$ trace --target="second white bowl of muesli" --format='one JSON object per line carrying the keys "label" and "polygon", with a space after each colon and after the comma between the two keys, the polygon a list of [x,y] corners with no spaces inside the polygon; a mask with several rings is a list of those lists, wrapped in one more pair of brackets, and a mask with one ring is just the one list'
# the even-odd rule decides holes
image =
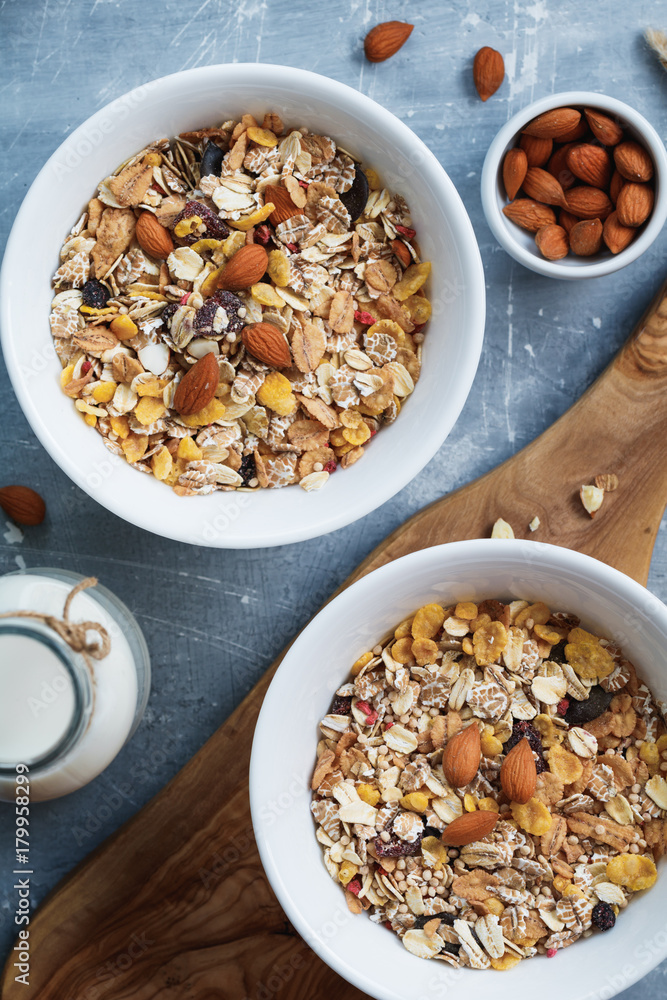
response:
{"label": "second white bowl of muesli", "polygon": [[302,936],[329,965],[364,992],[381,1000],[443,996],[454,987],[471,1000],[484,1000],[498,988],[488,976],[505,970],[513,997],[538,994],[545,1000],[610,998],[639,979],[667,955],[664,894],[654,883],[665,876],[661,856],[667,852],[667,671],[667,609],[651,593],[621,573],[587,556],[547,544],[515,540],[472,540],[422,550],[367,575],[331,602],[302,633],[285,657],[267,693],[255,732],[250,775],[253,823],[264,868],[283,908]]}
{"label": "second white bowl of muesli", "polygon": [[463,406],[478,364],[484,325],[484,279],[474,234],[460,198],[433,154],[405,125],[371,100],[338,82],[291,68],[253,65],[203,67],[158,80],[113,102],[70,136],[37,177],[17,217],[5,258],[1,299],[4,354],[20,403],[44,446],[73,480],[108,508],[142,527],[175,539],[223,547],[262,546],[301,540],[341,527],[375,508],[409,482],[442,444]]}

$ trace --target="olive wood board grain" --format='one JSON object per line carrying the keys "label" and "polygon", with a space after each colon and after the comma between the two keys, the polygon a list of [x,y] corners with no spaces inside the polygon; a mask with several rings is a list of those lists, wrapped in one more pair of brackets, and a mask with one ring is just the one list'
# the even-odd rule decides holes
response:
{"label": "olive wood board grain", "polygon": [[[13,957],[8,959],[0,986],[2,1000],[154,1000],[301,1000],[305,997],[348,1000],[365,996],[327,967],[292,929],[265,879],[252,833],[248,794],[248,769],[252,734],[262,701],[282,654],[238,708],[171,782],[144,808],[68,875],[43,903],[30,922],[31,986],[14,983]],[[498,468],[420,511],[383,541],[344,583],[343,588],[385,563],[411,552],[448,541],[489,536],[494,521],[502,516],[526,537],[530,520],[538,514],[541,528],[531,537],[588,553],[646,584],[653,546],[667,499],[667,283],[660,291],[623,349],[590,389],[546,432]],[[577,491],[599,473],[617,474],[620,488],[606,495],[602,510],[592,520],[581,505]]]}

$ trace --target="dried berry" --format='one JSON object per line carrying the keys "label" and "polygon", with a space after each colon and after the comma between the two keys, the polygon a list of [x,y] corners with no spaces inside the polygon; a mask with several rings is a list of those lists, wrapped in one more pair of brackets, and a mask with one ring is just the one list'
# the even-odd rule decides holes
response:
{"label": "dried berry", "polygon": [[549,656],[549,660],[559,663],[567,663],[565,653],[565,639],[563,641],[552,646]]}
{"label": "dried berry", "polygon": [[204,150],[200,166],[200,177],[212,175],[219,177],[220,175],[224,154],[223,150],[211,141],[208,141]]}
{"label": "dried berry", "polygon": [[378,858],[397,858],[411,856],[416,856],[421,854],[421,842],[423,834],[419,835],[417,839],[413,842],[409,843],[398,838],[395,834],[391,834],[389,841],[383,841],[381,837],[377,837],[374,842],[375,851]]}
{"label": "dried berry", "polygon": [[[256,467],[254,455],[251,453],[243,456],[240,468],[238,471],[243,480],[242,485],[247,487],[253,479],[256,479]],[[339,714],[334,707],[331,711],[335,714]],[[343,715],[347,713],[339,713]]]}
{"label": "dried berry", "polygon": [[351,697],[336,696],[333,701],[331,709],[331,714],[340,715],[346,715],[350,713],[351,707]]}
{"label": "dried berry", "polygon": [[230,234],[229,226],[204,204],[196,201],[189,201],[181,212],[177,215],[172,224],[172,230],[182,220],[196,216],[202,219],[206,232],[195,232],[180,238],[182,244],[191,245],[203,238],[210,238],[220,240],[225,238]]}
{"label": "dried berry", "polygon": [[557,714],[561,716],[565,716],[568,710],[570,703],[570,699],[566,698],[562,698],[558,703],[557,708]]}
{"label": "dried berry", "polygon": [[82,296],[83,304],[92,308],[102,309],[106,307],[110,294],[109,290],[99,281],[95,279],[91,279],[83,285],[82,292]]}
{"label": "dried berry", "polygon": [[593,907],[592,916],[592,920],[593,924],[603,931],[609,930],[614,927],[616,921],[616,917],[612,906],[606,902],[600,902]]}
{"label": "dried berry", "polygon": [[323,470],[330,474],[336,471],[337,463],[335,459],[331,459],[323,466]]}
{"label": "dried berry", "polygon": [[270,240],[272,235],[270,227],[265,224],[257,227],[254,234],[255,241],[263,245],[267,245]]}
{"label": "dried berry", "polygon": [[362,887],[362,883],[361,879],[358,875],[353,877],[347,885],[347,890],[351,892],[356,896],[358,896],[360,892]]}
{"label": "dried berry", "polygon": [[[195,337],[208,337],[223,336],[229,333],[237,334],[243,329],[244,320],[239,314],[239,310],[245,310],[245,303],[232,292],[222,290],[218,290],[197,310],[194,320]],[[222,306],[222,313],[218,316],[218,311]]]}
{"label": "dried berry", "polygon": [[369,187],[367,179],[361,167],[357,164],[355,168],[355,176],[350,188],[347,192],[340,194],[340,199],[347,210],[353,223],[361,216],[369,196]]}
{"label": "dried berry", "polygon": [[536,768],[538,775],[546,770],[547,766],[543,756],[543,747],[540,735],[536,729],[530,722],[522,720],[514,721],[512,733],[509,739],[504,745],[504,751],[506,754],[525,737],[528,741],[531,748],[538,756],[536,762]]}
{"label": "dried berry", "polygon": [[169,330],[171,326],[171,321],[178,308],[178,304],[173,302],[167,304],[162,312],[161,317],[162,322],[167,329]]}
{"label": "dried berry", "polygon": [[564,716],[566,722],[571,726],[580,726],[591,721],[601,715],[608,709],[614,693],[606,691],[599,685],[593,685],[590,690],[589,697],[583,701],[573,700]]}

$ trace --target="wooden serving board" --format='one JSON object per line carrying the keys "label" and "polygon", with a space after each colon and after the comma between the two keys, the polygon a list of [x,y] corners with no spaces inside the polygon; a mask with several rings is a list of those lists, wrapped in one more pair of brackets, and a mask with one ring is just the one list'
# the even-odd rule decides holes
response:
{"label": "wooden serving board", "polygon": [[[31,985],[16,984],[10,957],[0,986],[3,1000],[38,997],[42,1000],[215,1000],[302,1000],[306,997],[346,1000],[364,997],[321,962],[291,928],[264,876],[252,832],[248,795],[248,768],[252,735],[260,706],[281,656],[234,713],[172,781],[148,805],[78,867],[50,895],[30,923]],[[505,517],[520,533],[536,513],[542,525],[533,537],[591,554],[646,584],[653,545],[667,499],[667,288],[665,284],[621,353],[583,397],[550,429],[499,468],[416,514],[381,544],[345,582],[344,587],[383,564],[415,550],[453,540],[488,536],[497,517]],[[618,474],[620,489],[608,495],[596,520],[589,519],[578,498],[579,486],[608,471]]]}

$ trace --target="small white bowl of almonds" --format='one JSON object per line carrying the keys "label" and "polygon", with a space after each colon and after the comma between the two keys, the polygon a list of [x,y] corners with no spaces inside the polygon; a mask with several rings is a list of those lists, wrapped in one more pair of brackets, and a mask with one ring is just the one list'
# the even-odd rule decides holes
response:
{"label": "small white bowl of almonds", "polygon": [[489,147],[482,173],[481,191],[483,207],[489,227],[505,250],[520,263],[539,274],[569,280],[610,274],[635,260],[653,243],[667,219],[667,153],[656,131],[637,111],[616,99],[599,94],[575,91],[544,97],[521,110],[503,126]]}
{"label": "small white bowl of almonds", "polygon": [[290,921],[321,958],[366,994],[384,1000],[444,996],[450,988],[472,1000],[494,995],[539,996],[544,1000],[610,998],[647,973],[667,955],[662,884],[667,846],[667,677],[664,670],[667,609],[643,587],[598,560],[563,548],[529,541],[488,539],[456,542],[412,553],[364,577],[326,606],[292,645],[270,686],[256,728],[250,772],[250,794],[254,831],[267,876]]}

